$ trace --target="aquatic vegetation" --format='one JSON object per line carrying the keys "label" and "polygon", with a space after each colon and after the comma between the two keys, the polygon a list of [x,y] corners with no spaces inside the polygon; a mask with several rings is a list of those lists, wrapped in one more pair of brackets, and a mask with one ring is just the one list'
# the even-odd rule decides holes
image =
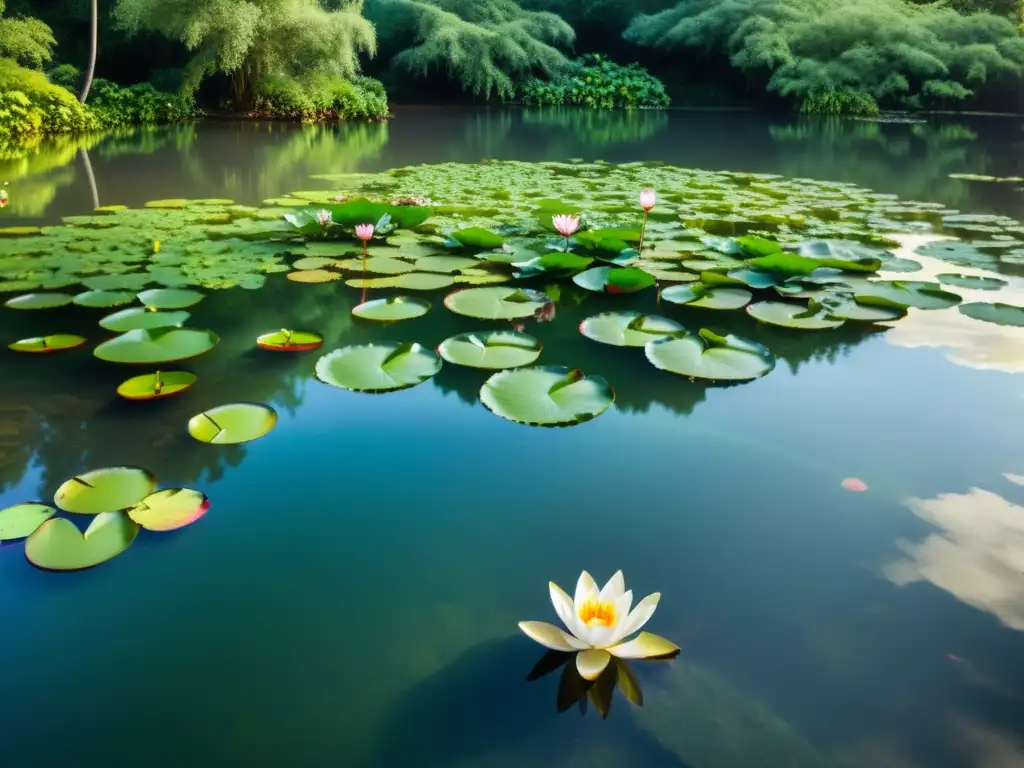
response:
{"label": "aquatic vegetation", "polygon": [[318,360],[315,370],[317,378],[325,384],[358,392],[387,392],[417,386],[433,376],[441,369],[441,359],[435,352],[417,343],[381,343],[347,346],[329,353]]}
{"label": "aquatic vegetation", "polygon": [[263,349],[279,352],[292,352],[309,351],[317,349],[323,344],[323,336],[313,331],[283,329],[274,333],[263,334],[257,338],[257,346]]}
{"label": "aquatic vegetation", "polygon": [[606,380],[598,376],[588,376],[579,370],[556,366],[539,366],[506,370],[493,374],[480,389],[480,401],[493,413],[511,421],[534,426],[571,426],[595,418],[605,412],[615,401],[615,392]]}
{"label": "aquatic vegetation", "polygon": [[[583,571],[578,581],[574,599],[570,597],[553,582],[549,583],[550,596],[556,612],[568,631],[545,622],[533,621],[520,622],[519,627],[530,638],[552,650],[576,654],[576,668],[585,680],[596,680],[614,657],[622,659],[639,659],[669,656],[678,652],[679,648],[663,638],[641,630],[653,615],[660,599],[660,593],[654,593],[644,598],[631,610],[633,594],[625,589],[624,575],[619,570],[600,590],[588,572]],[[637,632],[636,637],[626,640]]]}
{"label": "aquatic vegetation", "polygon": [[233,444],[251,441],[262,437],[271,431],[277,423],[278,417],[277,412],[269,406],[255,403],[236,403],[218,406],[193,416],[188,423],[188,432],[192,437],[201,442],[219,445]]}
{"label": "aquatic vegetation", "polygon": [[383,322],[394,322],[423,316],[430,310],[431,302],[414,297],[402,296],[393,296],[387,298],[377,299],[361,303],[352,309],[352,314],[362,319]]}
{"label": "aquatic vegetation", "polygon": [[73,477],[58,488],[54,500],[57,507],[64,511],[79,514],[97,514],[126,509],[138,503],[155,489],[157,482],[156,477],[147,470],[137,467],[124,466],[93,470]]}
{"label": "aquatic vegetation", "polygon": [[174,326],[131,330],[96,346],[94,356],[104,361],[136,365],[169,363],[182,361],[206,353],[215,347],[220,339],[214,332]]}
{"label": "aquatic vegetation", "polygon": [[746,381],[768,374],[775,366],[775,358],[769,350],[759,343],[730,334],[723,337],[705,328],[701,328],[698,333],[672,337],[665,337],[648,342],[645,346],[645,352],[649,361],[659,369],[693,378],[714,381]]}
{"label": "aquatic vegetation", "polygon": [[120,397],[130,400],[149,400],[162,398],[182,393],[191,388],[198,378],[195,374],[185,371],[176,371],[162,372],[158,370],[152,374],[146,374],[130,378],[119,385],[116,391]]}
{"label": "aquatic vegetation", "polygon": [[5,306],[11,309],[28,310],[35,310],[48,309],[65,306],[72,303],[74,297],[64,293],[33,293],[15,297],[5,302]]}
{"label": "aquatic vegetation", "polygon": [[43,337],[34,337],[20,340],[10,343],[7,347],[13,351],[34,354],[46,354],[74,349],[84,345],[87,341],[86,337],[70,334],[54,334]]}
{"label": "aquatic vegetation", "polygon": [[83,570],[104,563],[125,551],[135,539],[140,528],[124,511],[103,512],[95,516],[83,534],[76,524],[65,518],[53,518],[45,522],[25,540],[25,556],[33,565],[44,570],[63,571]]}
{"label": "aquatic vegetation", "polygon": [[28,502],[14,505],[0,510],[0,542],[11,541],[28,537],[45,522],[56,514],[57,510],[50,506],[39,502]]}
{"label": "aquatic vegetation", "polygon": [[209,510],[210,502],[205,494],[191,489],[177,488],[162,490],[148,496],[139,503],[127,510],[128,517],[145,529],[153,531],[167,531],[180,529],[198,520]]}
{"label": "aquatic vegetation", "polygon": [[532,364],[540,356],[542,349],[541,343],[533,337],[521,332],[512,330],[484,331],[461,334],[445,339],[438,348],[438,354],[447,362],[468,367],[494,370],[520,367]]}
{"label": "aquatic vegetation", "polygon": [[642,347],[652,340],[683,334],[685,330],[681,324],[668,318],[642,314],[638,312],[625,311],[604,313],[585,319],[578,329],[584,336],[599,342],[615,346]]}

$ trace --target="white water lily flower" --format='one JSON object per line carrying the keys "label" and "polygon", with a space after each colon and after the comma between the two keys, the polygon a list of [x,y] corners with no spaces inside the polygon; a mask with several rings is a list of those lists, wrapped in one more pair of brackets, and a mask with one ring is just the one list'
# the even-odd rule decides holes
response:
{"label": "white water lily flower", "polygon": [[645,597],[631,612],[632,592],[626,590],[622,571],[618,571],[600,591],[590,574],[584,571],[579,578],[573,600],[553,582],[549,583],[550,595],[556,612],[569,632],[546,622],[531,621],[519,622],[520,629],[532,639],[550,649],[565,652],[577,652],[576,665],[581,676],[588,680],[596,680],[608,665],[612,655],[626,659],[647,658],[675,653],[680,649],[668,640],[644,631],[631,640],[624,641],[643,627],[653,614],[660,599],[660,592]]}

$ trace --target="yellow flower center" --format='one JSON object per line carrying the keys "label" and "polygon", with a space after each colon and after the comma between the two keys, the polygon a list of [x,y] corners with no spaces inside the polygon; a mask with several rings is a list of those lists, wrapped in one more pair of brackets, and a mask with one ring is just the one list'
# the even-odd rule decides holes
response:
{"label": "yellow flower center", "polygon": [[617,618],[614,606],[611,602],[603,602],[599,600],[591,600],[584,603],[580,608],[578,614],[579,618],[584,625],[588,627],[602,626],[611,627],[615,625]]}

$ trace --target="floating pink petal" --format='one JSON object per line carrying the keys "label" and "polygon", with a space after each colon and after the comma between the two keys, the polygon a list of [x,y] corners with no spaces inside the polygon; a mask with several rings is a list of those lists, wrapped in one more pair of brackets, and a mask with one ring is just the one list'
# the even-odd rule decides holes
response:
{"label": "floating pink petal", "polygon": [[853,477],[848,477],[841,481],[842,489],[853,492],[863,492],[868,490],[868,485],[861,479]]}

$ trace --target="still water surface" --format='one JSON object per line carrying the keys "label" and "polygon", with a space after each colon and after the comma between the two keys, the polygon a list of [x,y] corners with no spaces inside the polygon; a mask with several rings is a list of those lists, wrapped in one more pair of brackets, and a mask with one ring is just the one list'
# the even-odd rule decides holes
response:
{"label": "still water surface", "polygon": [[[555,320],[526,327],[546,347],[542,361],[602,374],[617,388],[616,406],[599,419],[570,429],[531,429],[495,417],[477,402],[485,374],[449,365],[422,387],[371,398],[313,381],[311,356],[258,353],[255,336],[282,327],[315,329],[325,336],[324,350],[372,339],[416,340],[432,346],[479,323],[439,310],[391,328],[365,325],[349,315],[359,292],[337,284],[296,285],[275,274],[262,291],[222,290],[195,307],[190,325],[220,334],[217,352],[189,363],[201,382],[187,397],[132,405],[112,395],[124,372],[81,351],[39,359],[0,354],[0,506],[51,495],[61,482],[84,469],[121,464],[149,466],[166,486],[198,487],[213,500],[209,515],[177,534],[142,534],[129,550],[103,568],[62,576],[28,568],[20,545],[0,548],[0,738],[4,765],[623,766],[680,768],[987,767],[1024,765],[1024,339],[1016,329],[964,324],[954,310],[913,314],[892,330],[807,333],[758,326],[741,312],[715,319],[732,332],[756,337],[780,358],[772,375],[739,387],[709,387],[654,370],[631,351],[595,344],[576,331],[582,318],[611,308],[657,312],[654,294],[559,303]],[[163,197],[230,197],[247,204],[294,190],[326,187],[310,175],[489,157],[524,159],[662,160],[673,164],[842,180],[975,212],[1021,216],[1022,194],[1010,186],[956,181],[948,173],[1022,174],[1020,122],[995,119],[903,125],[827,122],[780,124],[753,115],[675,114],[555,119],[530,113],[406,110],[388,125],[330,128],[210,124],[103,141],[88,150],[100,203],[136,204]],[[675,662],[632,665],[645,694],[642,709],[617,696],[609,718],[555,710],[559,675],[524,681],[543,651],[515,629],[519,619],[556,620],[546,593],[549,579],[571,591],[582,568],[602,582],[620,567],[637,595],[664,594],[649,628],[683,648]],[[63,149],[69,163],[11,179],[10,221],[50,221],[90,210],[92,191],[80,156]],[[243,446],[199,445],[183,431],[191,414],[235,400],[267,402],[282,415],[271,435]],[[40,313],[2,313],[4,339],[92,326],[96,312],[73,307]],[[845,492],[839,483],[852,475],[869,484],[866,493]],[[700,310],[673,307],[672,315],[687,325]],[[1004,275],[1019,305],[1024,278]]]}

